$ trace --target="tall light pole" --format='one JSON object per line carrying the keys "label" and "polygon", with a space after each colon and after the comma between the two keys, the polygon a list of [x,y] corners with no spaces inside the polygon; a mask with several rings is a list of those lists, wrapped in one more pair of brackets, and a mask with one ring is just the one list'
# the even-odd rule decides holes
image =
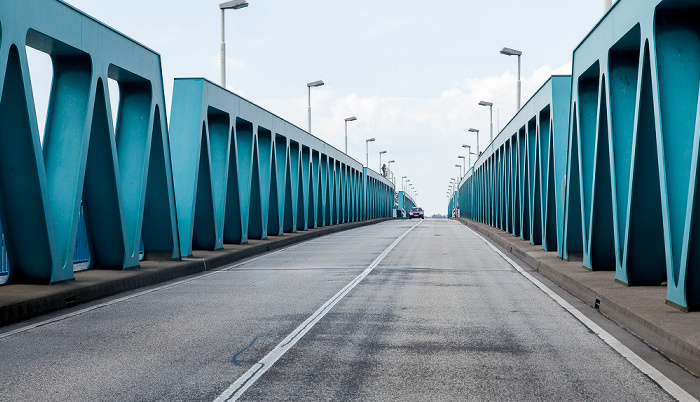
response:
{"label": "tall light pole", "polygon": [[410,179],[406,179],[406,184],[404,188],[404,192],[406,192],[406,191],[410,185],[410,183],[409,185]]}
{"label": "tall light pole", "polygon": [[462,176],[463,178],[462,171],[462,165],[458,164],[454,164],[456,165],[454,166],[459,168],[459,177],[461,181]]}
{"label": "tall light pole", "polygon": [[347,137],[348,139],[347,132],[347,123],[351,121],[355,121],[358,119],[354,116],[350,117],[345,119],[345,152],[347,156]]}
{"label": "tall light pole", "polygon": [[466,175],[466,157],[464,156],[458,156],[459,159],[462,159],[462,163],[463,167],[464,175]]}
{"label": "tall light pole", "polygon": [[324,85],[324,83],[322,80],[318,80],[307,84],[308,90],[308,132],[311,133],[311,103],[310,99],[311,89],[313,87],[319,87]]}
{"label": "tall light pole", "polygon": [[373,142],[376,140],[373,138],[371,138],[366,140],[366,165],[369,169],[368,158],[368,146],[369,142]]}
{"label": "tall light pole", "polygon": [[382,170],[382,166],[381,159],[382,154],[386,154],[388,152],[386,151],[380,151],[379,154],[379,172],[383,171]]}
{"label": "tall light pole", "polygon": [[394,163],[395,161],[396,160],[392,160],[387,162],[388,166],[388,172],[391,172],[391,180],[395,189],[395,177],[393,173],[393,171],[391,171],[391,163]]}
{"label": "tall light pole", "polygon": [[512,55],[518,56],[518,70],[517,93],[517,110],[516,112],[520,110],[521,104],[521,81],[520,77],[521,67],[521,58],[522,52],[514,49],[504,47],[499,53],[509,56],[514,56]]}
{"label": "tall light pole", "polygon": [[226,69],[225,34],[225,9],[238,9],[246,7],[249,5],[246,0],[234,0],[232,1],[224,2],[219,5],[221,12],[221,38],[220,53],[221,75],[221,85],[224,89],[226,86]]}
{"label": "tall light pole", "polygon": [[492,114],[493,108],[493,103],[491,102],[481,101],[480,100],[479,105],[484,106],[488,106],[490,109],[490,142],[494,141],[493,140],[493,112]]}
{"label": "tall light pole", "polygon": [[467,131],[476,133],[477,139],[477,155],[480,155],[479,140],[479,130],[477,129],[471,128]]}
{"label": "tall light pole", "polygon": [[406,191],[404,189],[404,179],[408,177],[406,176],[402,176],[401,181],[402,179],[401,186],[402,191]]}
{"label": "tall light pole", "polygon": [[465,145],[467,144],[461,146],[464,148],[466,148],[468,149],[469,165],[471,169],[471,154],[472,154],[470,149],[470,145]]}

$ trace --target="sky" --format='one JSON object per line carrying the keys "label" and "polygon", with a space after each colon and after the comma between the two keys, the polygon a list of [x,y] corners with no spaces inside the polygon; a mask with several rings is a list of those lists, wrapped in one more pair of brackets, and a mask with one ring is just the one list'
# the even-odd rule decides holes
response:
{"label": "sky", "polygon": [[[489,109],[478,105],[479,100],[493,102],[494,136],[516,113],[517,58],[499,54],[504,46],[522,51],[522,105],[553,74],[570,74],[573,50],[603,15],[603,0],[374,0],[249,0],[249,8],[226,11],[227,88],[300,127],[307,129],[307,83],[323,79],[325,86],[312,89],[312,133],[337,148],[344,149],[344,118],[356,115],[357,121],[348,124],[348,155],[364,164],[366,138],[376,138],[369,146],[369,167],[379,172],[379,151],[386,151],[381,162],[394,161],[391,166],[400,189],[402,176],[407,176],[427,216],[447,213],[449,181],[463,173],[455,164],[462,164],[463,143],[476,148],[476,136],[467,129],[479,128],[481,149],[489,143]],[[169,112],[174,77],[203,77],[219,83],[220,12],[217,0],[66,0],[70,4],[161,54],[166,101]],[[29,62],[39,124],[43,126],[50,82],[50,62],[47,56],[31,51]]]}

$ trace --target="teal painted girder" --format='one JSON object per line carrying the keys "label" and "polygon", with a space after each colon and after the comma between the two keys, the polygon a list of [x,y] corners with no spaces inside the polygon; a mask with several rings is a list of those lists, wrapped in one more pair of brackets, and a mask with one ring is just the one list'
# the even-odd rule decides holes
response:
{"label": "teal painted girder", "polygon": [[[320,226],[389,215],[388,199],[393,199],[393,184],[334,148],[263,109],[203,79],[176,79],[169,132],[166,119],[160,55],[59,0],[31,0],[0,3],[0,215],[10,263],[9,282],[55,282],[73,278],[72,263],[81,205],[84,212],[91,267],[124,269],[139,266],[139,245],[143,243],[146,258],[175,259],[192,254],[192,248],[217,249],[224,245]],[[40,139],[26,53],[27,45],[50,55],[53,65],[53,79],[43,143]],[[107,78],[119,83],[118,116],[112,116]]]}
{"label": "teal painted girder", "polygon": [[[564,212],[564,193],[562,185],[565,181],[568,143],[568,120],[571,80],[570,76],[553,76],[533,96],[482,153],[460,182],[457,203],[461,216],[491,225],[535,244],[541,244],[543,249],[549,251],[557,250],[561,257],[564,234],[563,220]],[[452,198],[448,207],[451,212],[454,202]]]}
{"label": "teal painted girder", "polygon": [[[408,194],[403,191],[398,191],[398,202],[397,206],[398,210],[403,215],[400,217],[406,217],[411,208],[415,207],[416,205],[413,199]],[[451,214],[451,205],[448,209],[448,216],[452,215]]]}
{"label": "teal painted girder", "polygon": [[[54,0],[29,0],[21,2],[5,1],[0,3],[0,181],[2,226],[7,244],[10,267],[10,282],[55,282],[73,278],[72,264],[81,202],[84,209],[90,255],[90,267],[125,268],[139,266],[139,245],[143,239],[146,255],[167,253],[172,258],[179,258],[171,168],[160,59],[158,54],[62,2]],[[48,54],[53,62],[53,74],[43,144],[40,139],[26,53],[27,46]],[[118,81],[120,100],[118,116],[112,117],[107,78]],[[116,118],[116,131],[112,123]]]}
{"label": "teal painted girder", "polygon": [[580,208],[568,222],[567,233],[577,232],[569,243],[583,252],[584,265],[592,269],[614,269],[618,280],[631,285],[667,282],[667,300],[682,307],[700,306],[700,278],[697,260],[700,245],[699,226],[695,224],[697,198],[699,130],[698,125],[698,97],[700,90],[700,4],[692,1],[664,0],[621,1],[617,3],[574,52],[570,138],[571,168],[577,189],[569,189],[568,200],[571,209]]}
{"label": "teal painted girder", "polygon": [[[317,138],[254,104],[202,78],[175,79],[170,134],[174,164],[173,173],[182,256],[192,255],[193,249],[219,249],[226,243],[244,243],[251,239],[260,239],[306,229],[391,215],[386,201],[393,196],[393,185],[385,178]],[[352,214],[350,204],[356,205]],[[361,189],[359,182],[365,183]]]}
{"label": "teal painted girder", "polygon": [[472,219],[499,227],[547,250],[557,250],[559,257],[567,259],[579,253],[587,268],[616,270],[616,280],[632,285],[667,283],[667,300],[672,304],[691,309],[700,307],[700,232],[697,191],[699,179],[700,131],[699,119],[700,67],[700,4],[687,0],[619,0],[573,52],[573,77],[553,77],[520,111],[468,171],[460,185],[460,210]]}

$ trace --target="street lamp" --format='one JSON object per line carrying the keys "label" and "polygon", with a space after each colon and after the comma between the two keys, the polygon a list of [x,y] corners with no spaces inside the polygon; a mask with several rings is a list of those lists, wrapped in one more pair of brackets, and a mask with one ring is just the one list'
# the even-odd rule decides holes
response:
{"label": "street lamp", "polygon": [[463,177],[462,172],[462,165],[458,164],[454,164],[456,165],[454,166],[459,168],[460,176],[459,176],[461,180],[461,177]]}
{"label": "street lamp", "polygon": [[466,157],[464,156],[458,156],[459,159],[462,159],[462,163],[464,170],[464,175],[466,175],[466,165],[465,167],[466,161]]}
{"label": "street lamp", "polygon": [[311,105],[310,98],[311,88],[314,87],[319,87],[324,85],[324,83],[322,80],[318,80],[307,84],[308,90],[308,132],[311,133]]}
{"label": "street lamp", "polygon": [[514,49],[504,47],[499,53],[509,56],[518,56],[518,70],[517,93],[517,111],[519,111],[521,106],[521,81],[520,77],[521,63],[521,58],[522,52]]}
{"label": "street lamp", "polygon": [[401,182],[402,184],[401,185],[402,191],[406,191],[404,189],[404,179],[408,176],[402,176],[402,182]]}
{"label": "street lamp", "polygon": [[406,179],[406,184],[404,188],[404,192],[407,192],[405,191],[409,188],[410,184],[409,185],[410,179]]}
{"label": "street lamp", "polygon": [[226,66],[225,43],[225,9],[238,9],[246,7],[249,5],[246,0],[234,0],[232,1],[224,2],[219,5],[221,12],[221,38],[220,53],[221,75],[221,86],[225,88],[226,86]]}
{"label": "street lamp", "polygon": [[466,148],[468,149],[469,165],[471,169],[471,154],[472,154],[470,149],[470,145],[465,145],[467,144],[461,146],[464,148]]}
{"label": "street lamp", "polygon": [[347,152],[347,123],[351,121],[355,121],[358,119],[354,116],[350,117],[345,119],[345,153],[347,154],[348,150]]}
{"label": "street lamp", "polygon": [[368,162],[368,146],[369,142],[373,142],[376,140],[373,138],[371,138],[366,140],[366,165],[369,169]]}
{"label": "street lamp", "polygon": [[382,154],[386,154],[388,152],[386,151],[380,151],[379,154],[379,169],[380,173],[382,171],[381,156]]}
{"label": "street lamp", "polygon": [[494,141],[493,140],[493,117],[492,108],[493,104],[492,102],[480,101],[479,104],[481,106],[488,106],[490,109],[490,142]]}
{"label": "street lamp", "polygon": [[395,188],[395,177],[392,171],[391,170],[391,163],[394,163],[395,161],[396,160],[392,160],[387,162],[388,166],[388,172],[391,172],[391,179],[394,186]]}
{"label": "street lamp", "polygon": [[479,130],[477,129],[471,128],[467,131],[476,133],[477,139],[477,155],[480,155],[479,142]]}

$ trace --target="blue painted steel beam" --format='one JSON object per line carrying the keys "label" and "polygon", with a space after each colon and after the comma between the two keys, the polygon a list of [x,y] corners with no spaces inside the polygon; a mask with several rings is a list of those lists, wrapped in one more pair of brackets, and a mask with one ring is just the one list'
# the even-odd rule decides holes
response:
{"label": "blue painted steel beam", "polygon": [[[2,219],[10,266],[10,281],[56,282],[73,278],[72,267],[81,203],[84,209],[92,267],[125,268],[138,266],[139,245],[143,239],[147,252],[167,253],[172,257],[179,257],[169,151],[160,59],[158,54],[60,1],[46,0],[29,0],[21,2],[0,2],[0,191],[2,195]],[[54,70],[43,143],[40,141],[26,53],[27,45],[51,56]],[[120,100],[118,116],[112,116],[107,81],[109,77],[119,82]],[[112,123],[116,117],[116,133]]]}
{"label": "blue painted steel beam", "polygon": [[[170,131],[173,158],[177,163],[173,170],[182,256],[191,255],[193,249],[219,249],[226,243],[245,243],[250,238],[265,238],[272,235],[341,223],[351,213],[344,211],[343,199],[363,201],[353,220],[388,216],[391,212],[383,201],[394,190],[391,182],[338,150],[286,121],[201,77],[175,80]],[[356,184],[359,177],[366,184],[362,191]]]}
{"label": "blue painted steel beam", "polygon": [[[59,0],[31,0],[0,3],[0,220],[9,262],[9,282],[55,282],[73,278],[73,265],[82,206],[91,267],[124,269],[138,266],[142,243],[147,257],[175,259],[192,254],[192,249],[220,249],[224,243],[244,243],[250,238],[261,238],[315,227],[390,215],[389,199],[393,199],[393,183],[343,153],[267,111],[203,79],[176,79],[169,131],[166,124],[160,55]],[[54,71],[44,139],[40,141],[25,47],[30,46],[51,56]],[[119,90],[118,115],[112,116],[107,79],[116,80]]]}
{"label": "blue painted steel beam", "polygon": [[700,308],[700,256],[700,214],[696,197],[699,179],[700,129],[698,125],[700,81],[700,3],[680,0],[619,0],[573,52],[573,77],[552,77],[518,113],[468,171],[460,185],[460,211],[472,219],[498,227],[551,251],[566,259],[580,253],[585,268],[616,270],[616,280],[630,285],[667,283],[667,303],[686,308]]}

